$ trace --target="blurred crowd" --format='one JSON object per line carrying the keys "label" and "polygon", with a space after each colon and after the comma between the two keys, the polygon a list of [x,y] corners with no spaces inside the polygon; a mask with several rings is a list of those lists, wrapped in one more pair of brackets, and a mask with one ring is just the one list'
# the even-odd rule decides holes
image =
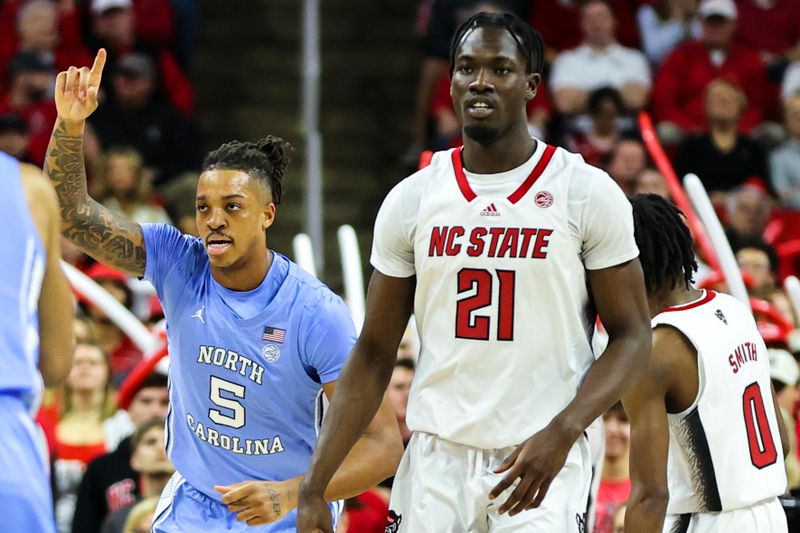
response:
{"label": "blurred crowd", "polygon": [[[773,382],[793,442],[786,464],[792,492],[800,490],[798,385],[800,345],[797,314],[781,285],[786,276],[800,274],[800,0],[421,0],[415,28],[423,51],[414,114],[409,116],[413,142],[404,158],[415,165],[420,152],[459,146],[460,127],[450,101],[448,68],[451,35],[459,24],[478,11],[516,11],[544,35],[546,67],[536,97],[527,108],[531,135],[581,154],[587,162],[605,169],[628,195],[649,191],[670,198],[670,189],[645,146],[636,116],[646,110],[678,176],[695,172],[703,182],[725,227],[751,295],[757,302],[759,326],[770,348]],[[194,235],[194,192],[201,155],[191,71],[199,22],[195,0],[0,0],[0,150],[41,167],[56,114],[53,99],[55,75],[70,66],[90,66],[99,47],[108,51],[101,106],[90,118],[83,149],[92,197],[137,222],[168,222]],[[152,370],[137,346],[97,306],[81,301],[73,368],[62,390],[48,390],[38,417],[51,451],[57,522],[61,533],[147,532],[157,497],[173,470],[164,452],[164,419],[167,413],[167,379],[161,365]],[[627,461],[629,427],[622,406],[615,406],[605,415],[605,456],[594,531],[619,531],[630,486]],[[157,330],[164,314],[149,285],[93,261],[63,241],[64,258],[97,282],[148,326]],[[347,501],[340,533],[383,532],[391,479],[379,488]],[[405,423],[405,408],[419,344],[411,327],[400,348],[389,392],[405,440],[411,436]],[[726,291],[723,281],[705,266],[696,278],[697,285]]]}

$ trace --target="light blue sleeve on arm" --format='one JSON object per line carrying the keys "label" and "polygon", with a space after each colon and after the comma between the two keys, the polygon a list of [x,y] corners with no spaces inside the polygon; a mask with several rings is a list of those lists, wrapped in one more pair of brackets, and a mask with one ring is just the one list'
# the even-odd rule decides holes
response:
{"label": "light blue sleeve on arm", "polygon": [[158,223],[146,223],[141,225],[145,244],[146,262],[144,278],[153,283],[159,296],[163,298],[166,281],[174,269],[185,262],[187,254],[191,253],[193,246],[198,240],[194,237],[182,234],[175,226]]}
{"label": "light blue sleeve on arm", "polygon": [[329,292],[320,297],[315,304],[306,308],[305,312],[310,315],[307,324],[301,334],[301,340],[303,344],[301,356],[306,366],[314,371],[319,380],[323,384],[337,380],[340,372],[344,365],[357,338],[352,318],[346,305],[341,298]]}

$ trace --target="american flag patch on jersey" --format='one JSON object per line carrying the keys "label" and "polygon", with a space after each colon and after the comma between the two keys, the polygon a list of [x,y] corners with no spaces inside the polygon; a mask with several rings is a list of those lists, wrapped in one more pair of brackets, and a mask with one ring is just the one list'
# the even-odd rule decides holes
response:
{"label": "american flag patch on jersey", "polygon": [[263,334],[262,339],[266,341],[270,341],[278,343],[283,343],[285,336],[285,330],[283,329],[267,326],[265,326]]}

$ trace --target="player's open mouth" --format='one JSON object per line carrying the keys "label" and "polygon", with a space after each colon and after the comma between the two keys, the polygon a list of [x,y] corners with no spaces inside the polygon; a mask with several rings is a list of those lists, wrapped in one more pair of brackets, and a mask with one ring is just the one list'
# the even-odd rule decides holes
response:
{"label": "player's open mouth", "polygon": [[467,103],[466,109],[469,116],[476,118],[484,118],[492,114],[494,110],[494,108],[491,103],[483,99],[473,99]]}
{"label": "player's open mouth", "polygon": [[218,255],[223,253],[228,250],[228,249],[232,243],[229,239],[225,239],[220,237],[213,237],[207,240],[207,249],[208,253],[214,255]]}

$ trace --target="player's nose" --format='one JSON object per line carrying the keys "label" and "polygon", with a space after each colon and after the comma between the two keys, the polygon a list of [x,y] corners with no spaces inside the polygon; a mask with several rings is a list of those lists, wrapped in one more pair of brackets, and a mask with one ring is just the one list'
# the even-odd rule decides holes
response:
{"label": "player's nose", "polygon": [[485,92],[489,90],[493,90],[494,88],[489,71],[485,68],[480,68],[476,70],[475,76],[469,85],[470,91],[477,92]]}

